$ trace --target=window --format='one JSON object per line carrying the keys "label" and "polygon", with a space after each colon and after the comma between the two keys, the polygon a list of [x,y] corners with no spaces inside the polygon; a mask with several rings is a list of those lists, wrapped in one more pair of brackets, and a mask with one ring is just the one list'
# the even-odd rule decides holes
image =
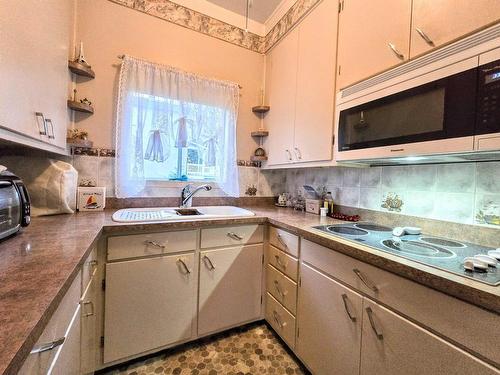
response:
{"label": "window", "polygon": [[205,78],[166,66],[151,63],[125,56],[120,73],[119,90],[117,109],[116,148],[116,169],[115,188],[117,197],[145,196],[146,181],[210,181],[215,183],[228,195],[235,196],[239,194],[236,160],[236,125],[239,94],[238,84]]}

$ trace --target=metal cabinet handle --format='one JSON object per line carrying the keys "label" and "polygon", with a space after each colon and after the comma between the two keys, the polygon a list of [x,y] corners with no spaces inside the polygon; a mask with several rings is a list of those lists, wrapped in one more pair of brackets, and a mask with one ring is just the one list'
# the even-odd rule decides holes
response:
{"label": "metal cabinet handle", "polygon": [[301,160],[302,159],[302,155],[300,149],[297,147],[294,148],[297,159]]}
{"label": "metal cabinet handle", "polygon": [[392,149],[389,151],[394,152],[402,152],[406,149],[400,148],[398,149]]}
{"label": "metal cabinet handle", "polygon": [[366,310],[370,323],[371,326],[378,339],[381,340],[383,339],[383,334],[379,332],[377,328],[376,327],[373,317],[373,312],[371,308],[367,306]]}
{"label": "metal cabinet handle", "polygon": [[37,119],[37,121],[39,133],[41,135],[47,135],[47,127],[45,118],[43,113],[41,112],[35,112],[35,116],[38,118],[39,116],[41,119],[42,124],[43,128],[44,129],[40,130],[40,124]]}
{"label": "metal cabinet handle", "polygon": [[227,236],[235,240],[241,241],[242,239],[243,241],[243,237],[240,236],[233,232],[229,232],[228,231]]}
{"label": "metal cabinet handle", "polygon": [[370,282],[368,280],[361,272],[361,271],[357,269],[353,269],[353,271],[363,283],[364,284],[370,289],[375,292],[379,292],[377,291],[379,290],[377,286]]}
{"label": "metal cabinet handle", "polygon": [[285,151],[287,154],[289,162],[290,161],[292,161],[292,155],[290,151],[288,150],[290,149],[286,149]]}
{"label": "metal cabinet handle", "polygon": [[342,296],[343,301],[345,310],[347,314],[351,321],[356,322],[357,318],[353,315],[351,313],[348,306],[348,296],[345,294],[340,295]]}
{"label": "metal cabinet handle", "polygon": [[289,292],[285,291],[282,291],[278,281],[276,280],[274,280],[274,285],[277,292],[281,297],[282,298],[284,298],[287,294]]}
{"label": "metal cabinet handle", "polygon": [[202,258],[206,266],[208,265],[209,270],[214,270],[215,268],[214,264],[213,263],[208,256],[204,255],[203,258]]}
{"label": "metal cabinet handle", "polygon": [[287,265],[286,264],[282,262],[281,257],[280,259],[279,255],[275,255],[275,258],[277,263],[281,268],[286,269]]}
{"label": "metal cabinet handle", "polygon": [[55,340],[51,342],[39,345],[35,347],[31,350],[30,354],[36,354],[44,352],[49,351],[63,344],[65,340],[65,336]]}
{"label": "metal cabinet handle", "polygon": [[[45,123],[47,124],[46,129],[48,133],[48,138],[51,139],[55,139],[55,136],[53,123],[51,119],[45,119]],[[49,124],[50,126],[50,133],[49,130]]]}
{"label": "metal cabinet handle", "polygon": [[185,272],[185,274],[190,274],[191,272],[184,261],[183,260],[179,258],[178,260],[177,258],[177,262],[181,264]]}
{"label": "metal cabinet handle", "polygon": [[388,45],[393,52],[399,59],[404,60],[405,58],[405,56],[400,52],[399,51],[394,44],[390,43],[388,43]]}
{"label": "metal cabinet handle", "polygon": [[277,238],[280,243],[286,248],[288,248],[287,244],[285,242],[282,237],[280,233],[277,233]]}
{"label": "metal cabinet handle", "polygon": [[434,42],[430,38],[423,30],[419,28],[415,28],[415,29],[417,32],[422,38],[425,42],[431,46],[434,46]]}
{"label": "metal cabinet handle", "polygon": [[286,322],[281,322],[281,320],[278,313],[277,314],[276,310],[273,310],[273,317],[275,321],[282,330],[287,324]]}
{"label": "metal cabinet handle", "polygon": [[94,314],[94,305],[92,301],[85,301],[81,302],[82,306],[82,310],[83,310],[85,306],[90,305],[91,309],[91,311],[92,312],[83,314],[84,317],[93,316]]}
{"label": "metal cabinet handle", "polygon": [[145,246],[146,245],[149,245],[160,248],[160,249],[164,250],[166,247],[167,246],[163,245],[151,240],[148,240],[144,241]]}

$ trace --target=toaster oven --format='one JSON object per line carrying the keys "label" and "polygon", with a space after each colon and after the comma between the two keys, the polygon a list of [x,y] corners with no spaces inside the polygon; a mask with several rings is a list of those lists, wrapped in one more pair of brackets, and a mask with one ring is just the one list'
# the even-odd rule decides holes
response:
{"label": "toaster oven", "polygon": [[0,173],[0,239],[6,238],[20,230],[20,228],[29,225],[30,221],[30,198],[26,187],[23,183],[20,178],[5,170]]}

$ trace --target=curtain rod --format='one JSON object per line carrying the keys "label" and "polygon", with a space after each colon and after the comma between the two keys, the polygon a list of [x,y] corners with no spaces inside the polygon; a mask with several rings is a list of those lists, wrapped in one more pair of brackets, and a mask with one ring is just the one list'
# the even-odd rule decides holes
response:
{"label": "curtain rod", "polygon": [[[123,60],[125,56],[126,55],[122,54],[117,56],[120,60]],[[239,83],[238,85],[239,89],[242,89],[243,88]]]}

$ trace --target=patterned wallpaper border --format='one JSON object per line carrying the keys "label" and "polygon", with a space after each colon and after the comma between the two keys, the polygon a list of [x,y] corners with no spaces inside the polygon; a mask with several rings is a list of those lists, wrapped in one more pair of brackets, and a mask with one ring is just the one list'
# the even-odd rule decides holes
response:
{"label": "patterned wallpaper border", "polygon": [[265,36],[260,36],[254,33],[248,32],[238,27],[224,22],[183,6],[175,3],[169,0],[108,0],[114,3],[139,11],[175,24],[204,34],[259,53],[265,53],[271,48],[290,30],[315,6],[322,0],[297,0],[296,2],[270,31]]}

